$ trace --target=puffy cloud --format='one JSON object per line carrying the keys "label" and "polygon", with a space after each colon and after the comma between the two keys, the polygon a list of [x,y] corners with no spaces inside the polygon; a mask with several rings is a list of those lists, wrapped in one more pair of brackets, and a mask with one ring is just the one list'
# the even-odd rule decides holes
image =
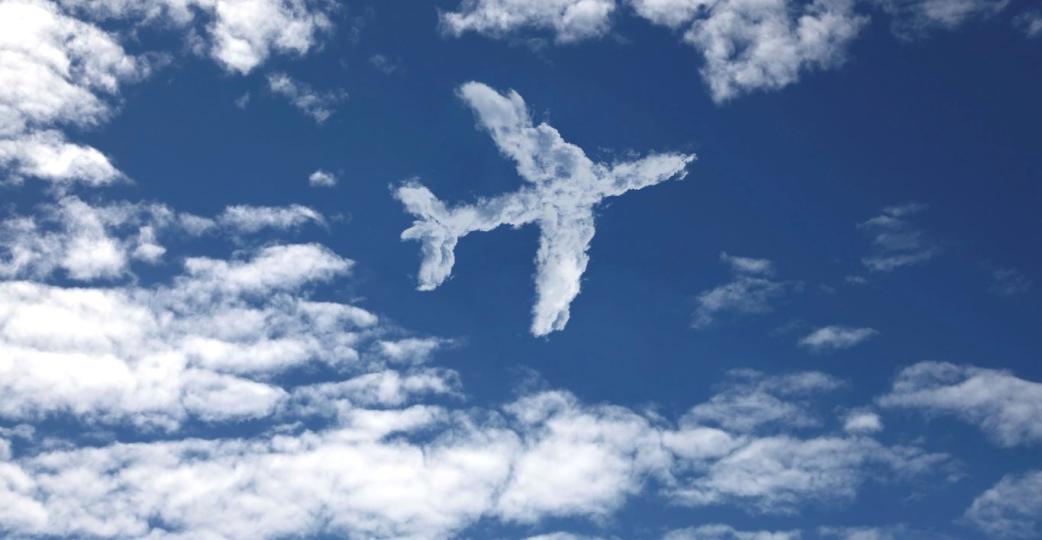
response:
{"label": "puffy cloud", "polygon": [[442,27],[449,33],[458,36],[471,31],[496,37],[503,36],[524,29],[546,30],[552,32],[557,42],[566,43],[603,35],[609,30],[612,16],[615,9],[615,0],[463,0],[457,11],[440,14]]}
{"label": "puffy cloud", "polygon": [[317,362],[348,371],[357,363],[367,330],[376,323],[376,317],[360,308],[342,304],[310,301],[299,292],[303,287],[347,273],[352,263],[314,244],[266,247],[247,260],[186,259],[186,272],[171,285],[149,290],[136,287],[82,289],[56,287],[29,282],[0,282],[0,387],[0,416],[15,419],[35,419],[52,414],[70,414],[101,423],[127,422],[172,430],[188,417],[211,420],[265,416],[273,413],[286,392],[265,379],[296,366]]}
{"label": "puffy cloud", "polygon": [[409,182],[395,190],[396,196],[417,219],[402,235],[402,239],[422,241],[423,259],[419,274],[419,290],[432,290],[449,277],[454,263],[454,250],[459,239],[474,231],[488,231],[504,225],[517,227],[533,222],[541,228],[540,245],[536,257],[536,303],[533,309],[532,333],[537,336],[563,329],[568,320],[570,303],[579,294],[581,277],[588,263],[587,251],[595,231],[593,210],[602,200],[683,176],[694,156],[682,154],[653,154],[641,159],[609,165],[593,162],[578,146],[565,142],[557,130],[546,124],[533,125],[525,104],[520,95],[512,91],[504,95],[480,83],[470,82],[459,89],[460,96],[476,112],[480,126],[487,130],[503,153],[517,162],[517,173],[528,183],[514,193],[481,199],[472,204],[449,207],[418,182]]}
{"label": "puffy cloud", "polygon": [[927,414],[952,414],[965,421],[976,425],[998,444],[1008,447],[1042,442],[1042,384],[1019,378],[1006,371],[937,362],[922,362],[904,369],[899,373],[890,392],[877,400],[882,406],[920,409]]}
{"label": "puffy cloud", "polygon": [[[9,182],[31,177],[62,185],[78,183],[99,187],[125,179],[110,158],[96,148],[67,141],[63,128],[94,128],[112,116],[121,85],[147,77],[160,55],[133,56],[125,51],[117,37],[84,19],[130,18],[150,22],[170,23],[183,28],[226,69],[247,74],[274,52],[305,53],[317,44],[318,36],[331,28],[324,3],[307,0],[156,0],[132,3],[125,0],[64,0],[58,3],[41,0],[12,0],[0,3],[0,171],[7,172]],[[330,96],[309,93],[301,88],[293,98],[294,103],[317,119],[329,115]],[[196,19],[205,20],[206,39],[198,38]]]}
{"label": "puffy cloud", "polygon": [[737,257],[722,253],[720,259],[731,267],[733,277],[732,281],[702,292],[696,299],[697,305],[692,326],[697,329],[707,328],[723,314],[729,313],[740,314],[757,314],[769,312],[772,308],[771,303],[799,284],[773,280],[774,266],[769,260]]}
{"label": "puffy cloud", "polygon": [[288,99],[293,106],[320,124],[327,120],[335,111],[336,106],[347,98],[347,94],[341,91],[335,92],[318,92],[306,84],[295,80],[283,73],[276,73],[268,77],[268,83],[271,91]]}
{"label": "puffy cloud", "polygon": [[831,351],[850,348],[855,346],[878,334],[875,329],[864,327],[852,327],[831,325],[816,329],[799,341],[799,345],[816,352]]}
{"label": "puffy cloud", "polygon": [[122,176],[103,153],[91,147],[68,142],[58,128],[66,126],[91,127],[98,125],[109,117],[121,83],[145,77],[149,69],[147,62],[127,54],[114,37],[95,26],[63,14],[53,3],[37,0],[12,0],[0,4],[0,170],[7,170],[16,181],[24,177],[33,177],[60,184],[79,181],[91,185],[104,185],[120,180]]}
{"label": "puffy cloud", "polygon": [[878,414],[871,411],[863,410],[854,410],[845,416],[843,427],[845,432],[854,434],[861,433],[875,433],[883,430],[883,424]]}
{"label": "puffy cloud", "polygon": [[816,0],[807,4],[788,0],[631,0],[637,14],[655,23],[675,28],[688,26],[683,39],[702,54],[704,61],[701,73],[715,102],[724,102],[744,93],[761,89],[778,89],[796,82],[803,71],[814,68],[828,68],[843,62],[848,43],[857,36],[868,18],[855,13],[853,0]]}
{"label": "puffy cloud", "polygon": [[324,170],[318,169],[309,175],[308,180],[311,187],[332,187],[336,185],[338,181],[337,177],[333,174]]}
{"label": "puffy cloud", "polygon": [[569,393],[548,392],[524,398],[505,409],[518,420],[527,436],[522,452],[514,466],[512,477],[499,498],[497,512],[505,519],[523,522],[532,522],[544,516],[564,516],[573,515],[606,516],[621,505],[625,498],[637,492],[650,471],[658,470],[668,467],[670,456],[661,446],[656,432],[646,419],[625,408],[608,406],[594,407],[581,406]]}
{"label": "puffy cloud", "polygon": [[964,519],[990,537],[997,538],[1038,538],[1042,533],[1042,485],[1042,471],[1033,471],[1022,474],[1005,476],[995,485],[977,497],[965,513]]}
{"label": "puffy cloud", "polygon": [[39,206],[32,216],[11,216],[0,222],[0,277],[13,278],[20,277],[45,278],[60,270],[68,278],[79,281],[120,278],[129,275],[132,260],[154,264],[160,262],[167,249],[159,243],[159,236],[174,232],[195,235],[218,231],[235,234],[251,234],[266,229],[286,230],[295,228],[306,222],[324,223],[322,216],[312,209],[298,205],[282,207],[262,207],[239,205],[227,207],[215,220],[173,211],[165,205],[127,202],[100,204],[92,204],[74,196],[63,196],[54,203]]}
{"label": "puffy cloud", "polygon": [[710,524],[696,527],[674,530],[663,536],[663,540],[799,540],[802,536],[800,531],[745,531],[736,529],[728,525],[720,524]]}
{"label": "puffy cloud", "polygon": [[921,264],[931,259],[941,252],[940,247],[908,218],[925,210],[926,205],[912,203],[886,207],[879,215],[859,224],[859,228],[871,237],[873,249],[871,254],[862,259],[862,263],[870,270],[880,272],[888,272],[903,267]]}

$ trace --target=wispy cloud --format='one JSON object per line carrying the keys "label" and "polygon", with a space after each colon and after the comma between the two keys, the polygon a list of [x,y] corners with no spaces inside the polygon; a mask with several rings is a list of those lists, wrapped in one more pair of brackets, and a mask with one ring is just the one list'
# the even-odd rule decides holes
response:
{"label": "wispy cloud", "polygon": [[276,94],[284,97],[289,100],[292,105],[313,119],[320,124],[326,121],[335,111],[337,106],[347,99],[347,92],[340,91],[318,92],[309,85],[295,80],[284,73],[274,73],[267,78],[270,90]]}
{"label": "wispy cloud", "polygon": [[997,269],[991,273],[992,283],[989,289],[992,293],[1002,296],[1013,296],[1025,293],[1032,288],[1033,282],[1027,276],[1017,269],[1011,268]]}
{"label": "wispy cloud", "polygon": [[799,340],[799,345],[815,352],[825,352],[851,348],[878,334],[877,330],[866,327],[855,327],[832,325],[819,328]]}
{"label": "wispy cloud", "polygon": [[889,272],[900,268],[924,263],[940,253],[940,247],[910,219],[926,209],[926,205],[914,203],[885,207],[879,215],[859,224],[859,228],[872,239],[872,253],[862,259],[863,265],[874,272]]}
{"label": "wispy cloud", "polygon": [[1042,443],[1042,383],[1021,379],[1006,371],[937,362],[922,362],[904,369],[899,373],[890,392],[877,400],[884,407],[896,407],[918,409],[928,414],[949,414],[976,425],[998,444],[1007,447]]}
{"label": "wispy cloud", "polygon": [[540,336],[565,328],[570,315],[570,304],[580,291],[580,281],[589,261],[587,252],[595,231],[593,209],[603,200],[684,176],[695,156],[675,153],[658,153],[632,161],[607,164],[593,162],[580,147],[565,141],[557,130],[546,124],[534,125],[522,97],[513,90],[503,95],[481,83],[471,82],[460,87],[459,95],[477,114],[479,124],[489,133],[502,152],[517,163],[517,173],[527,182],[516,192],[479,200],[472,204],[448,206],[422,185],[413,180],[398,188],[394,194],[417,219],[402,234],[402,239],[422,241],[423,260],[419,272],[419,290],[433,290],[448,278],[455,262],[454,250],[459,240],[472,232],[489,231],[501,226],[539,225],[540,244],[536,257],[536,303],[533,309],[532,334]]}
{"label": "wispy cloud", "polygon": [[773,302],[800,285],[791,282],[773,280],[774,268],[770,260],[733,256],[723,252],[719,258],[730,267],[733,275],[732,281],[700,293],[696,299],[697,304],[692,325],[695,329],[703,329],[709,327],[722,315],[730,313],[735,314],[757,314],[771,311]]}
{"label": "wispy cloud", "polygon": [[997,484],[978,496],[964,514],[964,520],[992,538],[1026,539],[1039,538],[1042,533],[1042,471],[1031,471],[1025,473],[1004,476]]}
{"label": "wispy cloud", "polygon": [[1023,13],[1014,18],[1013,23],[1017,27],[1029,38],[1037,38],[1042,36],[1042,10],[1031,10]]}

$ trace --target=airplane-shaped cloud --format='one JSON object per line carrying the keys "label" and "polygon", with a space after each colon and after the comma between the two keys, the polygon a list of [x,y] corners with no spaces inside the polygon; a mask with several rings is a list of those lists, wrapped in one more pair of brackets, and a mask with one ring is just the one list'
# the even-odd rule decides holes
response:
{"label": "airplane-shaped cloud", "polygon": [[579,147],[564,140],[556,129],[544,123],[534,126],[522,97],[513,90],[503,95],[482,83],[470,82],[459,87],[458,94],[476,113],[480,124],[488,131],[501,151],[516,162],[519,175],[529,182],[515,192],[478,200],[472,204],[449,207],[424,186],[411,181],[397,189],[395,195],[417,219],[401,235],[402,239],[422,241],[423,260],[419,272],[419,290],[433,290],[449,277],[454,263],[454,249],[459,239],[472,232],[492,230],[503,225],[515,227],[535,222],[541,229],[540,244],[536,257],[536,303],[533,309],[532,334],[539,336],[564,328],[569,318],[569,306],[580,290],[580,279],[588,263],[587,251],[595,232],[593,208],[603,199],[685,176],[687,165],[696,158],[690,154],[668,153],[653,154],[638,160],[612,164],[593,163]]}

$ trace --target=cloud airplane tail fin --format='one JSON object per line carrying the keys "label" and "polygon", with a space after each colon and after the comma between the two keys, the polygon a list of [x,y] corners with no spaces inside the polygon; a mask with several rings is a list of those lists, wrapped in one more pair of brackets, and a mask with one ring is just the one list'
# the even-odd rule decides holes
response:
{"label": "cloud airplane tail fin", "polygon": [[460,237],[466,231],[455,231],[451,225],[453,220],[452,212],[426,187],[416,182],[410,182],[396,189],[395,197],[402,202],[408,212],[416,218],[411,227],[401,233],[402,240],[419,240],[422,244],[422,261],[418,277],[418,290],[432,290],[445,281],[451,273],[454,263],[454,250]]}

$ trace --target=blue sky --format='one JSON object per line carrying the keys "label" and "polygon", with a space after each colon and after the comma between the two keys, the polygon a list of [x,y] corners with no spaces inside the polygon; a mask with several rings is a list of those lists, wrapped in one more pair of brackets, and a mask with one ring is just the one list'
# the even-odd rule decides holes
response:
{"label": "blue sky", "polygon": [[0,535],[13,538],[480,538],[725,540],[1042,538],[1042,347],[1040,290],[1042,138],[1042,9],[1025,0],[447,0],[438,2],[281,0],[0,0]]}

